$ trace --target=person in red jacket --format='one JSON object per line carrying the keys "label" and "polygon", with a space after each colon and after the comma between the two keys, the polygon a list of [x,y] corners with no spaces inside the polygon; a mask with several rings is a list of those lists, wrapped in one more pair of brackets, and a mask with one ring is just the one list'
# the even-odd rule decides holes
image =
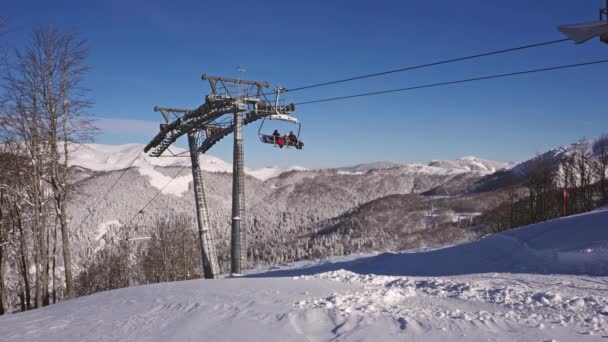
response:
{"label": "person in red jacket", "polygon": [[273,135],[275,144],[279,146],[282,149],[285,144],[285,140],[278,131],[276,128],[275,130],[272,135]]}

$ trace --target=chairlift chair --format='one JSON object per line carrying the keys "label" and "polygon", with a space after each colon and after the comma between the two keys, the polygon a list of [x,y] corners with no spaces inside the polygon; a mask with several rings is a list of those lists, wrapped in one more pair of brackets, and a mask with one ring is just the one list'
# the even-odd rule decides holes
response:
{"label": "chairlift chair", "polygon": [[[262,143],[271,144],[277,147],[293,147],[300,150],[304,145],[300,138],[301,124],[297,118],[288,115],[289,112],[295,110],[293,104],[289,106],[284,105],[280,106],[280,102],[279,98],[281,93],[287,91],[283,88],[277,87],[275,91],[276,95],[274,109],[274,113],[264,117],[258,130],[258,134]],[[283,121],[297,126],[297,135],[293,136],[290,131],[290,136],[286,134],[282,136],[275,134],[264,134],[262,132],[266,119]]]}
{"label": "chairlift chair", "polygon": [[[274,145],[276,147],[292,147],[298,149],[303,149],[304,143],[300,140],[301,124],[297,118],[290,116],[286,114],[274,114],[263,118],[262,122],[258,130],[258,134],[261,142]],[[267,119],[270,120],[277,120],[287,122],[294,125],[297,125],[297,131],[295,139],[291,138],[287,135],[282,136],[278,136],[271,134],[267,134],[263,133],[264,125]]]}

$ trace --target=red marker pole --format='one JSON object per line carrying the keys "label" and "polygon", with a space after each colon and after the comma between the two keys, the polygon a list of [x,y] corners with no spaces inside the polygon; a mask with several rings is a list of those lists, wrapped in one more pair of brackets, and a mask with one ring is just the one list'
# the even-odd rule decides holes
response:
{"label": "red marker pole", "polygon": [[566,187],[564,187],[563,190],[563,216],[566,216],[567,214],[567,202],[568,192]]}

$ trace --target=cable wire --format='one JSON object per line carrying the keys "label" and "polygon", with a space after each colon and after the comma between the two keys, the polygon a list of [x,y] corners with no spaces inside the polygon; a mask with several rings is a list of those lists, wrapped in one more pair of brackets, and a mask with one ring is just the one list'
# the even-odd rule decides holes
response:
{"label": "cable wire", "polygon": [[179,171],[158,191],[156,193],[146,204],[131,217],[125,226],[126,226],[130,225],[135,218],[140,214],[142,214],[147,207],[166,189],[168,185],[174,181],[181,173],[186,168],[192,166],[189,164],[185,164]]}
{"label": "cable wire", "polygon": [[586,66],[599,64],[608,63],[608,59],[596,61],[552,67],[539,69],[535,69],[509,73],[480,77],[445,82],[423,85],[402,88],[380,91],[344,96],[307,101],[296,103],[296,105],[302,105],[339,100],[377,95],[397,92],[401,92],[427,88],[437,87],[456,84],[493,79],[509,77],[527,74],[537,73],[556,70]]}
{"label": "cable wire", "polygon": [[140,151],[136,156],[127,166],[122,172],[120,175],[108,189],[104,194],[95,204],[92,208],[90,207],[86,209],[88,209],[88,213],[83,220],[79,223],[77,227],[70,232],[73,232],[79,229],[88,219],[92,214],[94,210],[98,207],[101,202],[105,200],[108,194],[110,193],[120,180],[121,180],[128,170],[140,156],[143,151]]}
{"label": "cable wire", "polygon": [[293,92],[312,88],[325,86],[373,77],[418,69],[461,61],[479,58],[522,50],[561,43],[570,40],[566,38],[521,46],[512,48],[494,51],[478,54],[435,62],[413,66],[397,69],[354,77],[338,80],[309,85],[290,89],[287,89],[288,92]]}

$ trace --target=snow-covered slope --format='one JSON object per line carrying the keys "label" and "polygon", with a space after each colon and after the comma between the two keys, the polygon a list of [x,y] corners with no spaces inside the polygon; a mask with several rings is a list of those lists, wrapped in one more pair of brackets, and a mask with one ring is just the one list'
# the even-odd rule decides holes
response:
{"label": "snow-covered slope", "polygon": [[581,151],[585,151],[591,158],[596,158],[593,152],[593,145],[600,139],[582,140],[571,144],[565,145],[552,149],[537,156],[529,160],[520,163],[514,166],[512,170],[515,174],[521,175],[525,173],[529,165],[530,165],[540,158],[547,159],[557,171],[560,167],[560,162],[564,157],[572,155]]}
{"label": "snow-covered slope", "polygon": [[[32,311],[0,317],[0,336],[3,341],[197,341],[201,339],[215,341],[401,341],[405,340],[428,341],[464,340],[469,341],[603,341],[608,334],[608,278],[604,277],[608,272],[608,209],[534,225],[488,237],[479,241],[439,250],[322,260],[314,264],[287,265],[281,270],[251,275],[245,278],[189,281],[143,286],[95,294]],[[538,272],[564,273],[560,275],[539,275]]]}
{"label": "snow-covered slope", "polygon": [[363,173],[372,170],[378,170],[399,167],[404,167],[416,172],[439,173],[481,172],[485,174],[495,172],[502,169],[509,169],[516,164],[496,161],[486,160],[472,156],[451,160],[435,160],[428,163],[412,163],[400,164],[388,162],[382,162],[370,163],[338,168],[339,171],[351,173]]}
{"label": "snow-covered slope", "polygon": [[347,172],[352,173],[361,173],[366,172],[372,170],[389,168],[394,167],[400,164],[389,162],[375,162],[373,163],[368,163],[338,168],[339,171]]}
{"label": "snow-covered slope", "polygon": [[487,173],[493,173],[499,170],[504,169],[509,169],[515,165],[512,163],[507,163],[495,161],[486,160],[471,156],[452,160],[445,160],[433,161],[428,165],[431,166],[449,169],[458,169],[468,171],[477,171]]}
{"label": "snow-covered slope", "polygon": [[309,169],[299,166],[294,166],[286,167],[282,168],[282,167],[273,166],[271,167],[267,167],[256,169],[249,169],[245,172],[250,175],[261,180],[266,180],[277,177],[282,174],[286,172],[293,171],[306,171]]}
{"label": "snow-covered slope", "polygon": [[[260,263],[275,263],[304,258],[321,248],[324,256],[374,250],[391,251],[422,246],[434,246],[464,239],[466,234],[442,234],[442,240],[431,239],[425,230],[424,215],[432,205],[428,201],[424,207],[401,205],[372,217],[381,223],[364,228],[368,235],[355,239],[351,236],[343,236],[339,231],[324,237],[317,237],[311,246],[307,237],[322,229],[334,227],[337,219],[366,203],[394,195],[417,194],[451,184],[464,184],[455,191],[440,191],[440,195],[467,194],[467,185],[477,180],[488,172],[451,166],[441,167],[420,163],[404,164],[374,163],[345,169],[307,170],[298,167],[284,168],[275,167],[245,171],[251,176],[246,179],[246,226],[249,234],[256,235],[249,247]],[[194,211],[190,159],[186,153],[180,158],[152,158],[141,153],[144,145],[134,144],[115,146],[91,144],[74,147],[71,162],[78,174],[78,191],[73,195],[69,213],[74,245],[74,262],[78,266],[123,232],[121,226],[132,221],[135,214],[153,198],[145,213],[137,216],[137,223],[143,227],[153,227],[159,218],[169,213],[191,217]],[[228,224],[231,212],[231,165],[217,158],[204,156],[201,164],[206,171],[205,183],[211,220],[220,243],[219,253],[225,255],[229,237]],[[407,221],[409,227],[416,227],[416,239],[402,238],[385,239],[387,245],[375,238],[384,231],[404,228],[399,221]],[[348,251],[326,239],[357,240]],[[99,205],[95,204],[106,189],[118,179],[117,184]],[[376,203],[385,208],[395,203],[388,200]],[[483,209],[473,205],[469,212],[479,212]],[[401,229],[400,237],[414,231]],[[171,148],[175,154],[186,152],[178,148]],[[132,167],[122,172],[137,157]],[[460,227],[459,222],[454,222],[451,227]],[[109,228],[108,222],[120,222],[113,225]],[[95,205],[95,211],[90,214],[90,208]],[[495,202],[484,200],[482,204]]]}
{"label": "snow-covered slope", "polygon": [[[105,172],[126,169],[133,161],[133,166],[144,169],[150,169],[156,167],[179,167],[190,164],[189,155],[187,151],[177,147],[172,147],[170,151],[181,157],[172,157],[172,153],[166,152],[162,158],[151,157],[143,153],[144,144],[111,145],[95,144],[72,145],[69,165],[82,167],[94,171],[100,171]],[[492,173],[499,169],[508,168],[513,165],[507,163],[485,160],[474,157],[466,157],[454,160],[433,161],[427,164],[416,163],[398,164],[385,162],[371,163],[336,169],[343,174],[361,174],[369,171],[396,168],[400,168],[405,172],[440,175],[455,174],[467,172]],[[246,173],[261,180],[265,180],[277,177],[283,173],[291,171],[309,171],[302,166],[279,167],[273,166],[256,169],[246,169]],[[232,165],[216,157],[203,154],[201,162],[203,170],[210,172],[232,172]]]}
{"label": "snow-covered slope", "polygon": [[440,249],[419,252],[385,253],[351,261],[329,262],[307,268],[280,270],[265,274],[263,276],[289,276],[318,273],[343,269],[362,274],[440,276],[495,272],[547,274],[551,273],[570,274],[584,274],[600,276],[608,276],[608,207],[591,212],[562,218],[490,235],[480,240]]}
{"label": "snow-covered slope", "polygon": [[[177,147],[172,147],[171,151],[180,157],[174,157],[170,152],[165,152],[161,158],[147,156],[143,151],[144,145],[140,144],[111,145],[95,144],[83,144],[72,146],[69,162],[71,166],[77,166],[94,171],[106,172],[120,170],[127,168],[133,162],[132,166],[140,169],[141,175],[152,176],[155,167],[180,167],[190,165],[190,159],[188,151]],[[296,170],[297,171],[303,171],[307,169],[299,166],[293,166],[284,168],[276,167],[268,167],[257,169],[246,169],[245,172],[249,175],[262,180],[276,177],[285,172]],[[232,172],[232,164],[224,161],[216,157],[204,154],[201,158],[201,165],[203,170],[209,172]]]}
{"label": "snow-covered slope", "polygon": [[[189,165],[190,161],[189,154],[185,154],[180,157],[168,157],[172,155],[166,151],[163,157],[158,158],[149,156],[142,152],[145,145],[139,144],[112,145],[94,144],[84,144],[73,146],[70,156],[70,165],[83,167],[95,171],[110,171],[121,170],[128,167],[131,162],[137,157],[137,159],[132,165],[140,168],[159,167],[169,167]],[[232,165],[218,158],[203,154],[201,162],[202,169],[209,172],[232,172]],[[177,147],[170,148],[176,155],[186,152],[186,151]]]}

